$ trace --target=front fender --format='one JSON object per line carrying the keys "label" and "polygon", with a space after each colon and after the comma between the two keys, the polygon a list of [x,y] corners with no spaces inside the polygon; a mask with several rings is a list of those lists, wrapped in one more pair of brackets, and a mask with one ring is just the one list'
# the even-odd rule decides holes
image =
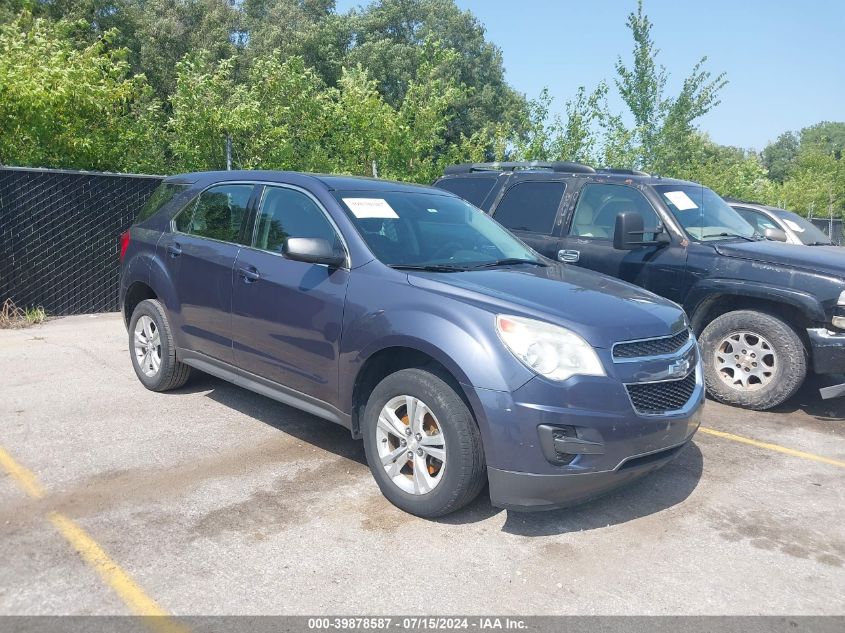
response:
{"label": "front fender", "polygon": [[690,290],[684,302],[684,308],[693,322],[693,326],[696,330],[702,324],[697,322],[696,313],[702,314],[704,307],[717,298],[725,296],[748,297],[784,304],[797,309],[812,322],[822,323],[826,320],[824,308],[820,301],[810,293],[788,287],[768,285],[760,282],[730,279],[711,279],[702,280],[695,284]]}

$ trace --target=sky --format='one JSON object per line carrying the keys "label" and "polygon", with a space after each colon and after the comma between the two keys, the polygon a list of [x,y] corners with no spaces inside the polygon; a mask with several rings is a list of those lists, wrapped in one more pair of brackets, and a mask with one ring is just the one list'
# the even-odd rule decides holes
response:
{"label": "sky", "polygon": [[[726,71],[729,82],[720,95],[722,103],[696,123],[718,143],[760,150],[784,131],[799,129],[823,120],[845,121],[845,0],[645,0],[645,9],[653,24],[652,36],[660,50],[658,58],[670,74],[668,90],[675,93],[700,56],[709,57],[705,67],[715,75]],[[508,82],[531,99],[547,86],[559,110],[581,84],[590,89],[603,79],[612,80],[617,56],[629,62],[633,43],[625,23],[628,13],[636,9],[636,0],[456,0],[461,9],[470,10],[486,28],[487,39],[501,48]],[[338,11],[368,3],[357,0],[337,0]],[[621,112],[623,105],[611,89],[610,107]]]}

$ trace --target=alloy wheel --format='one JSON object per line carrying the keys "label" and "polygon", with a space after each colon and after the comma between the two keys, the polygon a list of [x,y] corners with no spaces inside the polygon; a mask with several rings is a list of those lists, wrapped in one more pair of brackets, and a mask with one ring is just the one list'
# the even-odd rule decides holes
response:
{"label": "alloy wheel", "polygon": [[134,352],[139,368],[148,377],[154,377],[158,372],[161,365],[161,343],[159,331],[154,320],[143,314],[137,320],[134,330]]}
{"label": "alloy wheel", "polygon": [[778,359],[776,351],[768,340],[755,332],[741,331],[729,334],[715,347],[715,366],[721,380],[731,388],[742,391],[752,391],[766,387],[772,380],[776,371]]}
{"label": "alloy wheel", "polygon": [[391,480],[403,491],[417,496],[431,492],[441,482],[446,463],[446,452],[445,439],[438,420],[429,407],[418,398],[408,395],[402,395],[393,398],[386,403],[379,415],[376,431],[376,440],[380,461]]}

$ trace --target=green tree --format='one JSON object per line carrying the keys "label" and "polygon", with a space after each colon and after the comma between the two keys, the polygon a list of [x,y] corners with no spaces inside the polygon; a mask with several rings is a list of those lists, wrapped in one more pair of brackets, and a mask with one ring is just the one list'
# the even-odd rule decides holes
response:
{"label": "green tree", "polygon": [[767,145],[761,153],[763,163],[767,170],[771,180],[781,183],[790,177],[794,169],[797,156],[800,148],[799,136],[792,132],[785,132],[779,136],[775,142]]}
{"label": "green tree", "polygon": [[469,88],[458,103],[453,104],[447,135],[450,141],[457,142],[463,135],[470,136],[494,122],[517,122],[523,115],[524,99],[505,82],[501,51],[485,39],[483,27],[469,11],[461,11],[452,0],[379,0],[352,15],[352,45],[344,62],[350,68],[360,64],[377,83],[378,89],[388,103],[397,108],[401,103],[412,82],[418,79],[420,70],[426,62],[424,48],[425,41],[438,41],[443,47],[458,52],[442,72],[451,73],[456,83],[463,84]]}
{"label": "green tree", "polygon": [[666,96],[666,86],[669,76],[665,68],[656,62],[659,52],[651,36],[652,23],[644,12],[642,0],[638,1],[637,11],[629,14],[627,24],[632,34],[634,42],[632,65],[628,65],[619,57],[616,64],[616,86],[633,122],[630,128],[625,125],[622,115],[605,117],[606,141],[609,146],[604,152],[606,157],[633,156],[636,165],[660,172],[666,172],[684,158],[689,138],[695,131],[693,123],[720,103],[718,94],[727,83],[724,72],[714,77],[704,67],[707,57],[702,57],[684,81],[680,93],[675,96]]}
{"label": "green tree", "polygon": [[164,165],[164,148],[159,134],[160,104],[154,97],[143,75],[131,76],[126,51],[112,46],[113,32],[106,32],[101,39],[89,44],[77,45],[72,36],[78,25],[62,21],[54,23],[24,13],[11,22],[0,26],[0,139],[0,163],[6,164],[105,170],[158,172]]}

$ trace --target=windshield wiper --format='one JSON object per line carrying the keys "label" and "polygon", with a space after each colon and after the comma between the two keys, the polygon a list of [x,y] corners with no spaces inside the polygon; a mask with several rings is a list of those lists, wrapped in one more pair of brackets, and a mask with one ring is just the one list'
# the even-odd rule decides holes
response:
{"label": "windshield wiper", "polygon": [[480,268],[487,268],[523,264],[529,264],[544,267],[549,265],[540,260],[520,258],[505,258],[472,266],[473,269]]}
{"label": "windshield wiper", "polygon": [[413,264],[393,264],[388,267],[398,270],[424,271],[431,272],[457,272],[466,271],[469,269],[464,266],[460,266],[444,264],[412,265]]}
{"label": "windshield wiper", "polygon": [[732,238],[739,238],[744,239],[748,241],[759,241],[758,238],[746,236],[734,233],[724,232],[720,233],[702,235],[702,239],[721,237]]}

